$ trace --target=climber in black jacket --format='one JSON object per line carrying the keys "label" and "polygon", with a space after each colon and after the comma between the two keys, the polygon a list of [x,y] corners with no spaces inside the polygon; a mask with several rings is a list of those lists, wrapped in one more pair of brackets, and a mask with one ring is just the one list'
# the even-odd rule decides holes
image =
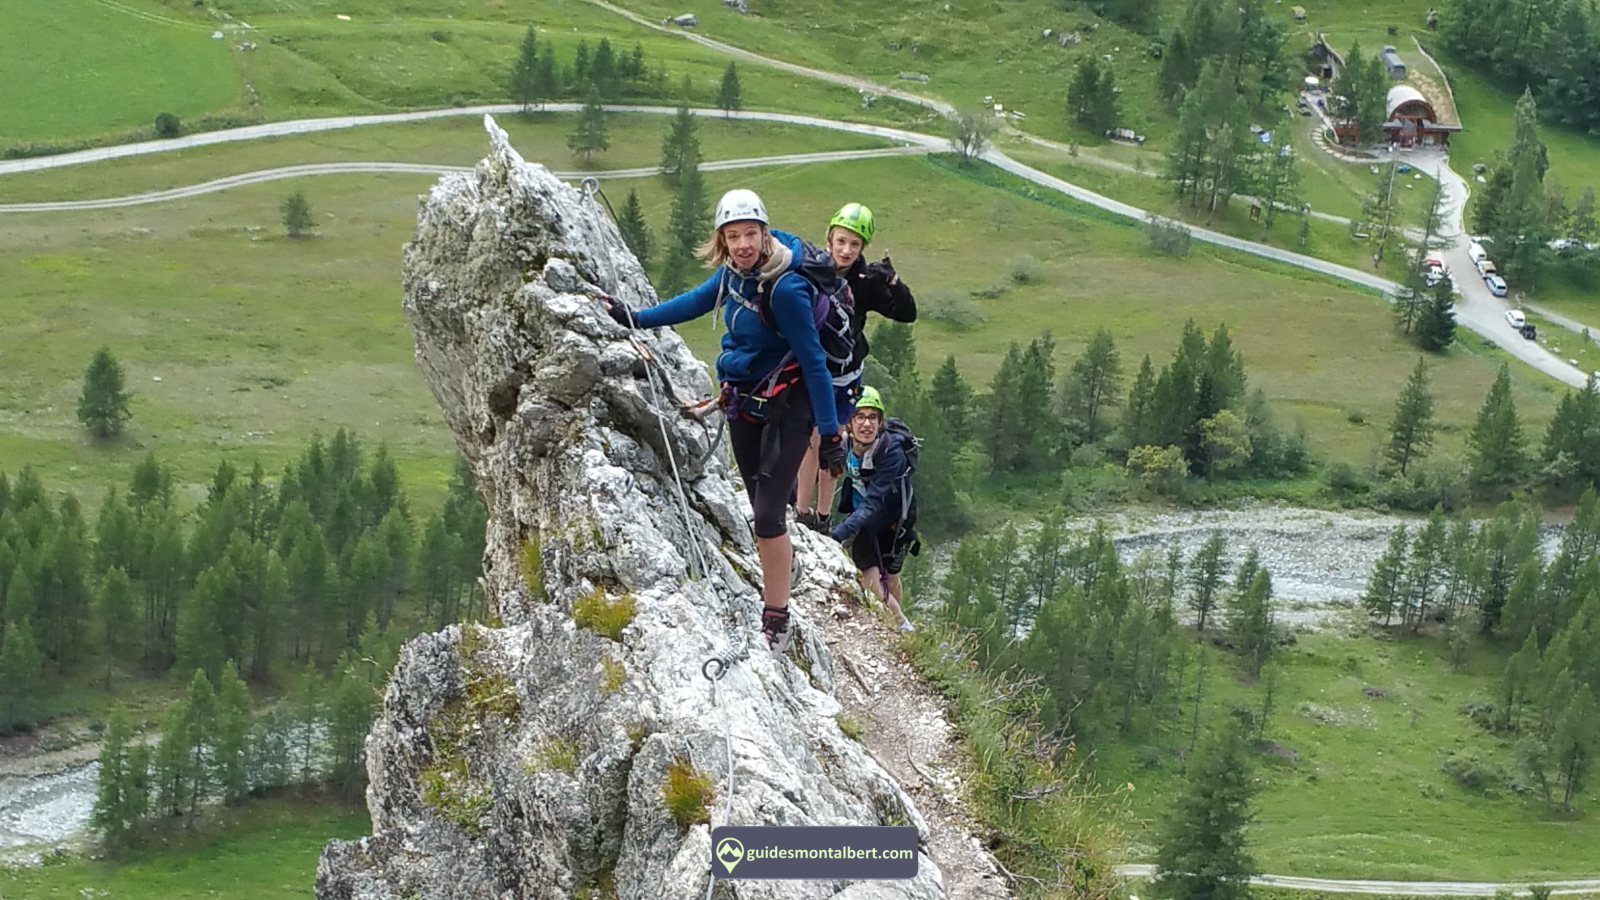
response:
{"label": "climber in black jacket", "polygon": [[[900,280],[886,253],[879,262],[865,263],[863,253],[876,231],[871,210],[858,203],[850,203],[841,208],[830,221],[825,243],[838,271],[850,284],[853,296],[852,328],[854,340],[853,360],[843,376],[835,380],[837,421],[842,424],[849,422],[861,392],[862,367],[869,350],[865,327],[867,312],[875,312],[891,320],[912,323],[916,318],[915,300],[910,288]],[[821,532],[827,532],[836,478],[827,470],[818,468],[819,435],[813,431],[810,448],[800,466],[794,502],[798,521]]]}

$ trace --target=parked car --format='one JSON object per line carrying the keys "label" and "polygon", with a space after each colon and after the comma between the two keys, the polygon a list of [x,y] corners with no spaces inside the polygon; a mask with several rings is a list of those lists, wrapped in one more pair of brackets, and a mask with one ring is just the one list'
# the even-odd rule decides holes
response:
{"label": "parked car", "polygon": [[1505,318],[1512,327],[1520,330],[1527,324],[1525,315],[1521,310],[1512,309],[1505,312]]}
{"label": "parked car", "polygon": [[1468,251],[1469,257],[1475,264],[1483,260],[1487,259],[1487,253],[1481,244],[1476,241],[1469,242]]}
{"label": "parked car", "polygon": [[1507,293],[1507,286],[1505,281],[1497,275],[1486,275],[1484,280],[1488,288],[1493,295],[1499,297],[1504,297]]}
{"label": "parked car", "polygon": [[1486,278],[1497,274],[1497,270],[1492,261],[1485,259],[1477,263],[1478,270],[1481,276]]}
{"label": "parked car", "polygon": [[1535,340],[1537,336],[1536,327],[1532,324],[1525,324],[1518,330],[1522,337],[1527,340]]}

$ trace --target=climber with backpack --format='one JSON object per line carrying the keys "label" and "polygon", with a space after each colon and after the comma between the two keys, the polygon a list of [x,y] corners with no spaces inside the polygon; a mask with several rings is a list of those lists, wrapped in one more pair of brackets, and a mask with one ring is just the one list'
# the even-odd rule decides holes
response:
{"label": "climber with backpack", "polygon": [[725,326],[716,368],[733,453],[751,504],[763,581],[763,632],[772,652],[782,654],[791,644],[788,607],[793,553],[786,526],[787,504],[813,429],[820,434],[820,465],[841,473],[847,457],[833,400],[834,378],[850,360],[847,290],[835,274],[826,253],[783,231],[771,229],[763,202],[752,190],[738,189],[727,192],[716,205],[713,234],[698,251],[713,273],[704,283],[655,306],[635,311],[616,299],[606,298],[608,314],[625,327],[647,328],[674,325],[720,310]]}
{"label": "climber with backpack", "polygon": [[915,630],[902,610],[903,590],[899,575],[907,554],[918,555],[921,545],[915,530],[916,508],[912,480],[920,455],[920,442],[900,419],[886,418],[884,405],[878,390],[865,385],[847,427],[850,443],[845,482],[840,493],[840,512],[848,515],[829,535],[847,546],[864,586],[892,611],[902,632]]}
{"label": "climber with backpack", "polygon": [[[839,209],[830,221],[825,242],[836,271],[849,284],[852,297],[851,328],[852,359],[835,383],[836,412],[839,423],[849,422],[860,393],[863,367],[869,348],[865,333],[866,314],[871,311],[892,320],[907,323],[916,321],[916,304],[910,288],[900,280],[886,252],[879,262],[865,263],[863,253],[874,237],[875,223],[871,210],[860,203],[849,203]],[[836,478],[818,463],[819,436],[814,431],[809,450],[801,465],[794,503],[798,521],[819,531],[827,532]]]}

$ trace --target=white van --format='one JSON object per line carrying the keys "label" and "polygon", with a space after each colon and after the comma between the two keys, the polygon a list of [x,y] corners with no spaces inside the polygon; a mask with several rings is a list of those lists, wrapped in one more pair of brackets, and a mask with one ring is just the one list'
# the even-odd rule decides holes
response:
{"label": "white van", "polygon": [[1469,257],[1472,261],[1475,264],[1487,259],[1487,254],[1482,245],[1475,241],[1469,243],[1468,250]]}

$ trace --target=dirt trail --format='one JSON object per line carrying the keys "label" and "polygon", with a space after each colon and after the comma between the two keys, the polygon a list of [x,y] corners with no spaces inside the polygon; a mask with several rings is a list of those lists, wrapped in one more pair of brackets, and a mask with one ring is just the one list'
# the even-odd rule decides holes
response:
{"label": "dirt trail", "polygon": [[930,830],[929,852],[944,874],[946,895],[953,900],[1002,900],[1012,895],[992,858],[975,837],[984,829],[970,814],[963,798],[959,773],[967,769],[964,750],[948,718],[944,698],[918,676],[889,627],[853,602],[837,602],[816,614],[829,617],[829,647],[835,661],[835,695],[849,715],[866,726],[861,738],[868,751],[897,779],[915,801]]}

